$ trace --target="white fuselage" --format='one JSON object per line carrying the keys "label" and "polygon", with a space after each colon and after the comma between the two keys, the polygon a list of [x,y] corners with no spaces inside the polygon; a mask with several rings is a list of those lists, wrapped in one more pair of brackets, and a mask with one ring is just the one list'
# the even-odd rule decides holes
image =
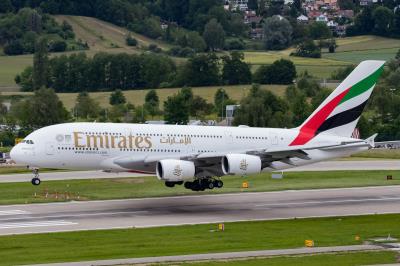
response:
{"label": "white fuselage", "polygon": [[[246,150],[271,149],[287,148],[298,133],[297,129],[254,128],[244,127],[219,127],[167,125],[127,124],[101,123],[69,123],[45,127],[35,131],[25,138],[24,142],[14,146],[10,156],[18,163],[40,168],[100,170],[122,172],[155,173],[155,161],[170,158],[178,158],[186,156],[202,154],[223,154],[240,153]],[[324,150],[316,149],[307,151],[309,159],[292,158],[290,164],[282,162],[273,162],[273,167],[264,168],[263,171],[280,170],[312,163],[333,158],[346,156],[368,148],[348,145],[342,149]],[[307,144],[326,146],[343,141],[355,140],[336,136],[319,134]],[[129,167],[123,167],[114,161],[123,158],[129,161]],[[150,164],[146,162],[149,158],[153,158]]]}

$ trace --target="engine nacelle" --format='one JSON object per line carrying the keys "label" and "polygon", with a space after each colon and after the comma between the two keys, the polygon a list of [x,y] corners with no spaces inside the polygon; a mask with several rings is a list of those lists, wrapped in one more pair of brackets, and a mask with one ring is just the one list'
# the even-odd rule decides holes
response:
{"label": "engine nacelle", "polygon": [[156,169],[156,173],[159,180],[177,182],[186,180],[193,179],[195,175],[195,166],[193,162],[180,160],[170,159],[166,159],[164,160],[160,160],[157,164]]}
{"label": "engine nacelle", "polygon": [[262,165],[260,157],[252,155],[240,154],[228,154],[222,158],[222,170],[225,175],[245,175],[249,174],[260,173],[262,169],[261,170]]}

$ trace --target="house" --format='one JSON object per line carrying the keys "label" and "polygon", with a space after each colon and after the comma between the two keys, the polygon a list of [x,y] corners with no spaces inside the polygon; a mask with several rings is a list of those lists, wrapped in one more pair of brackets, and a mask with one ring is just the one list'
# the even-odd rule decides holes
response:
{"label": "house", "polygon": [[244,11],[248,10],[248,5],[247,7],[248,0],[230,0],[228,1],[230,6],[231,10],[237,10]]}
{"label": "house", "polygon": [[302,23],[308,23],[309,20],[307,16],[303,15],[299,15],[301,16],[297,17],[297,22]]}
{"label": "house", "polygon": [[337,16],[342,17],[349,18],[347,19],[352,19],[354,16],[354,11],[352,10],[338,10],[337,15]]}
{"label": "house", "polygon": [[377,3],[377,0],[360,0],[359,4],[361,5],[359,6],[366,6],[374,4],[372,3]]}
{"label": "house", "polygon": [[336,30],[336,28],[338,25],[339,24],[332,20],[328,22],[327,25],[327,26],[333,30]]}
{"label": "house", "polygon": [[327,23],[328,21],[328,17],[326,15],[322,14],[317,17],[316,18],[316,22],[322,22]]}
{"label": "house", "polygon": [[260,40],[264,38],[264,32],[263,28],[254,28],[256,29],[251,29],[250,32],[250,38],[254,40]]}
{"label": "house", "polygon": [[244,15],[244,22],[245,24],[258,25],[262,22],[263,18],[262,16],[257,16],[255,11],[246,11]]}
{"label": "house", "polygon": [[335,31],[337,35],[341,37],[346,35],[346,26],[344,25],[337,25]]}

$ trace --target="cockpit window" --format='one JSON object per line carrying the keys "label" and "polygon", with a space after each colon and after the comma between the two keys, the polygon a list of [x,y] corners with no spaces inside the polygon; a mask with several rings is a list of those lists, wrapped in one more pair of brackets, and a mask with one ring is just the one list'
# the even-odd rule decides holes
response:
{"label": "cockpit window", "polygon": [[21,143],[32,144],[33,144],[35,143],[31,140],[22,140]]}

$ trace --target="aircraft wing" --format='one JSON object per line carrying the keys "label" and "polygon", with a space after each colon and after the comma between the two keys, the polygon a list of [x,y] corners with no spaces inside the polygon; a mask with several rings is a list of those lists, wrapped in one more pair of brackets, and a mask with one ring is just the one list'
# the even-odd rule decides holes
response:
{"label": "aircraft wing", "polygon": [[[278,161],[291,165],[293,165],[291,159],[294,158],[309,160],[308,152],[311,150],[329,150],[338,149],[349,146],[353,147],[357,146],[368,147],[373,147],[374,143],[373,140],[375,136],[374,136],[365,140],[354,139],[354,141],[339,142],[316,145],[291,146],[282,148],[277,148],[234,150],[229,151],[229,154],[245,154],[259,156],[261,159],[263,168],[270,167],[271,163]],[[196,153],[177,156],[178,155],[149,155],[144,158],[138,158],[128,156],[115,159],[114,163],[125,168],[133,168],[137,163],[151,165],[163,159],[173,159],[193,161],[199,171],[203,171],[216,176],[222,175],[221,168],[221,164],[222,158],[228,154],[227,152],[207,152],[203,153]]]}

